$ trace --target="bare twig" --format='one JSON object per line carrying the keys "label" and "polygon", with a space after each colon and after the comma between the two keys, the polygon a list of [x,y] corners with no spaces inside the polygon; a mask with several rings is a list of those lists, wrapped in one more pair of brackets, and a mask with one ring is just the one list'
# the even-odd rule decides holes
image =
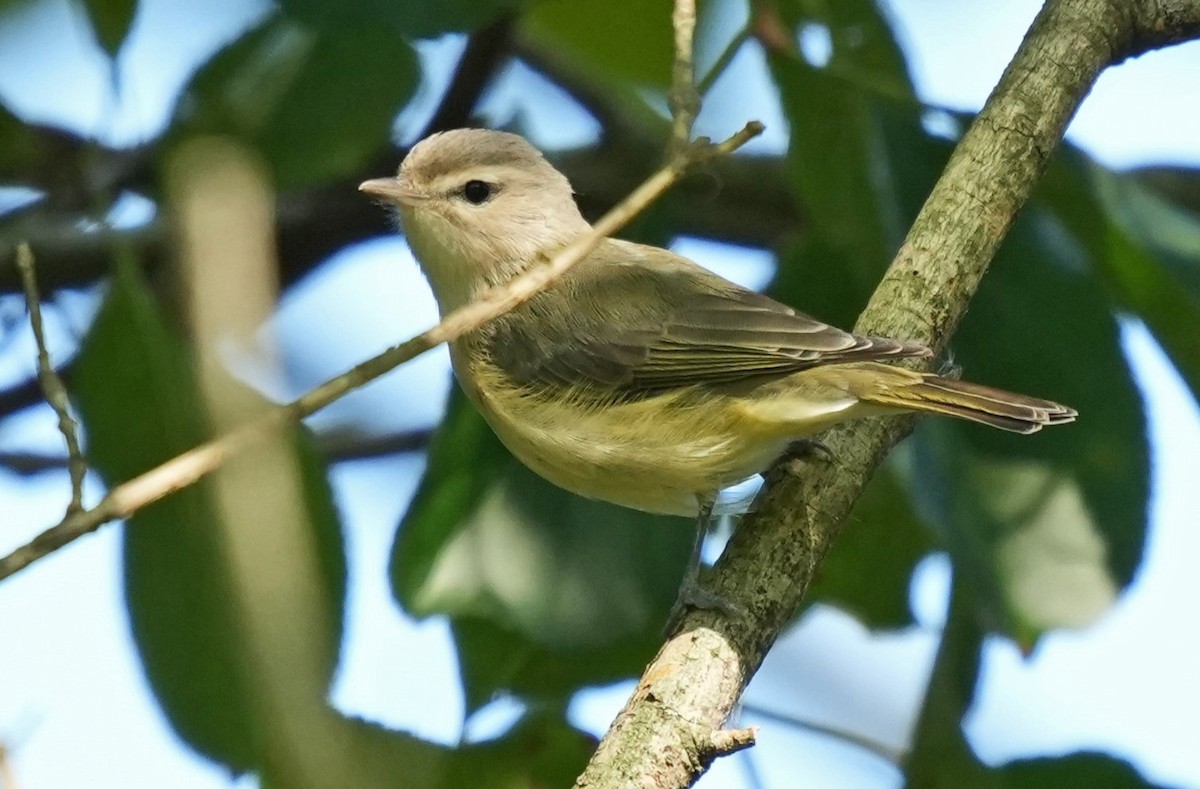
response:
{"label": "bare twig", "polygon": [[696,90],[701,97],[707,94],[717,80],[721,76],[745,43],[752,35],[752,28],[748,25],[738,31],[722,51],[705,74],[698,83]]}
{"label": "bare twig", "polygon": [[596,223],[592,230],[569,244],[542,265],[538,265],[507,284],[488,291],[479,299],[451,313],[437,326],[366,361],[287,404],[184,453],[128,481],[115,486],[95,508],[74,513],[0,560],[0,581],[113,519],[129,517],[141,508],[199,480],[221,466],[230,457],[284,425],[302,419],[419,354],[470,331],[522,303],[564,273],[606,237],[624,226],[682,176],[691,165],[732,152],[763,131],[762,125],[754,121],[722,143],[690,147],[658,171]]}
{"label": "bare twig", "polygon": [[867,737],[839,727],[803,720],[761,707],[747,704],[742,707],[743,713],[848,743],[868,752],[897,767],[902,767],[906,754],[902,751]]}
{"label": "bare twig", "polygon": [[672,118],[672,130],[668,148],[669,159],[678,154],[689,144],[695,119],[699,112],[701,100],[695,84],[694,51],[693,41],[696,22],[696,0],[675,0],[672,17],[675,51],[669,102]]}
{"label": "bare twig", "polygon": [[[328,461],[334,463],[340,462],[373,459],[423,450],[427,447],[433,433],[432,427],[378,436],[364,435],[348,435],[337,431],[317,435],[317,442]],[[19,475],[28,476],[50,471],[62,470],[68,468],[69,458],[65,455],[30,452],[0,452],[0,468]]]}
{"label": "bare twig", "polygon": [[0,467],[10,472],[24,476],[29,476],[48,471],[55,471],[68,468],[69,459],[66,455],[37,453],[33,452],[0,452]]}
{"label": "bare twig", "polygon": [[83,484],[87,471],[87,464],[82,451],[78,435],[78,424],[71,415],[69,400],[65,386],[52,366],[46,343],[41,308],[41,299],[36,279],[34,257],[28,244],[21,244],[17,251],[16,263],[22,279],[30,316],[30,322],[37,347],[38,365],[38,379],[46,399],[58,417],[58,428],[64,439],[68,450],[68,466],[71,482],[71,499],[67,509],[68,516],[82,509]]}

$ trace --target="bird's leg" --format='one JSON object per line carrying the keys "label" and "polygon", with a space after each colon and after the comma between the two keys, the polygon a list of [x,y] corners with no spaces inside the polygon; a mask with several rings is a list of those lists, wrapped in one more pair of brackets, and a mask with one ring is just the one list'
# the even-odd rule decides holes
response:
{"label": "bird's leg", "polygon": [[833,460],[833,453],[826,444],[815,438],[805,438],[795,439],[789,443],[779,459],[809,461],[819,459],[827,462]]}
{"label": "bird's leg", "polygon": [[677,631],[685,611],[688,607],[708,610],[718,610],[733,614],[739,613],[739,609],[727,600],[701,586],[699,581],[704,543],[712,525],[715,496],[705,496],[700,499],[700,507],[695,526],[695,536],[690,559],[687,567],[675,602],[672,607],[664,631],[669,637]]}

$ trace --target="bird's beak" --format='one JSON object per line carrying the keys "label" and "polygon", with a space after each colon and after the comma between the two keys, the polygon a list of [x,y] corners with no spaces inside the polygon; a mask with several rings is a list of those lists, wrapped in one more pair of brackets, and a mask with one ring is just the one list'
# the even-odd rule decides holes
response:
{"label": "bird's beak", "polygon": [[359,190],[368,195],[405,206],[412,206],[423,199],[423,195],[413,189],[396,177],[388,177],[369,180],[360,184]]}

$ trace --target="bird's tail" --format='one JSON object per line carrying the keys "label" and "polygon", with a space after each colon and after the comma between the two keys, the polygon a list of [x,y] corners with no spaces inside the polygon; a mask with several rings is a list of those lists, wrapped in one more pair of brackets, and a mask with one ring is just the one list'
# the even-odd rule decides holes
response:
{"label": "bird's tail", "polygon": [[[1078,416],[1074,409],[1054,402],[937,375],[905,372],[904,378],[854,392],[861,400],[878,405],[906,410],[936,413],[965,419],[1009,431],[1027,434],[1036,432],[1045,426],[1071,422]],[[896,367],[887,369],[900,372]]]}

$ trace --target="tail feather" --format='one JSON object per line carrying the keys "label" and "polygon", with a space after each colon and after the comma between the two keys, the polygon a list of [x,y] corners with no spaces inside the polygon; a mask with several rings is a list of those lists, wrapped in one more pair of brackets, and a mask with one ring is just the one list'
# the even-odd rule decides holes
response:
{"label": "tail feather", "polygon": [[968,382],[924,373],[921,378],[905,386],[885,386],[860,395],[865,401],[910,410],[937,413],[966,419],[1001,429],[1024,434],[1033,433],[1048,425],[1060,424],[1073,421],[1077,415],[1076,410],[1051,401],[1027,396]]}

